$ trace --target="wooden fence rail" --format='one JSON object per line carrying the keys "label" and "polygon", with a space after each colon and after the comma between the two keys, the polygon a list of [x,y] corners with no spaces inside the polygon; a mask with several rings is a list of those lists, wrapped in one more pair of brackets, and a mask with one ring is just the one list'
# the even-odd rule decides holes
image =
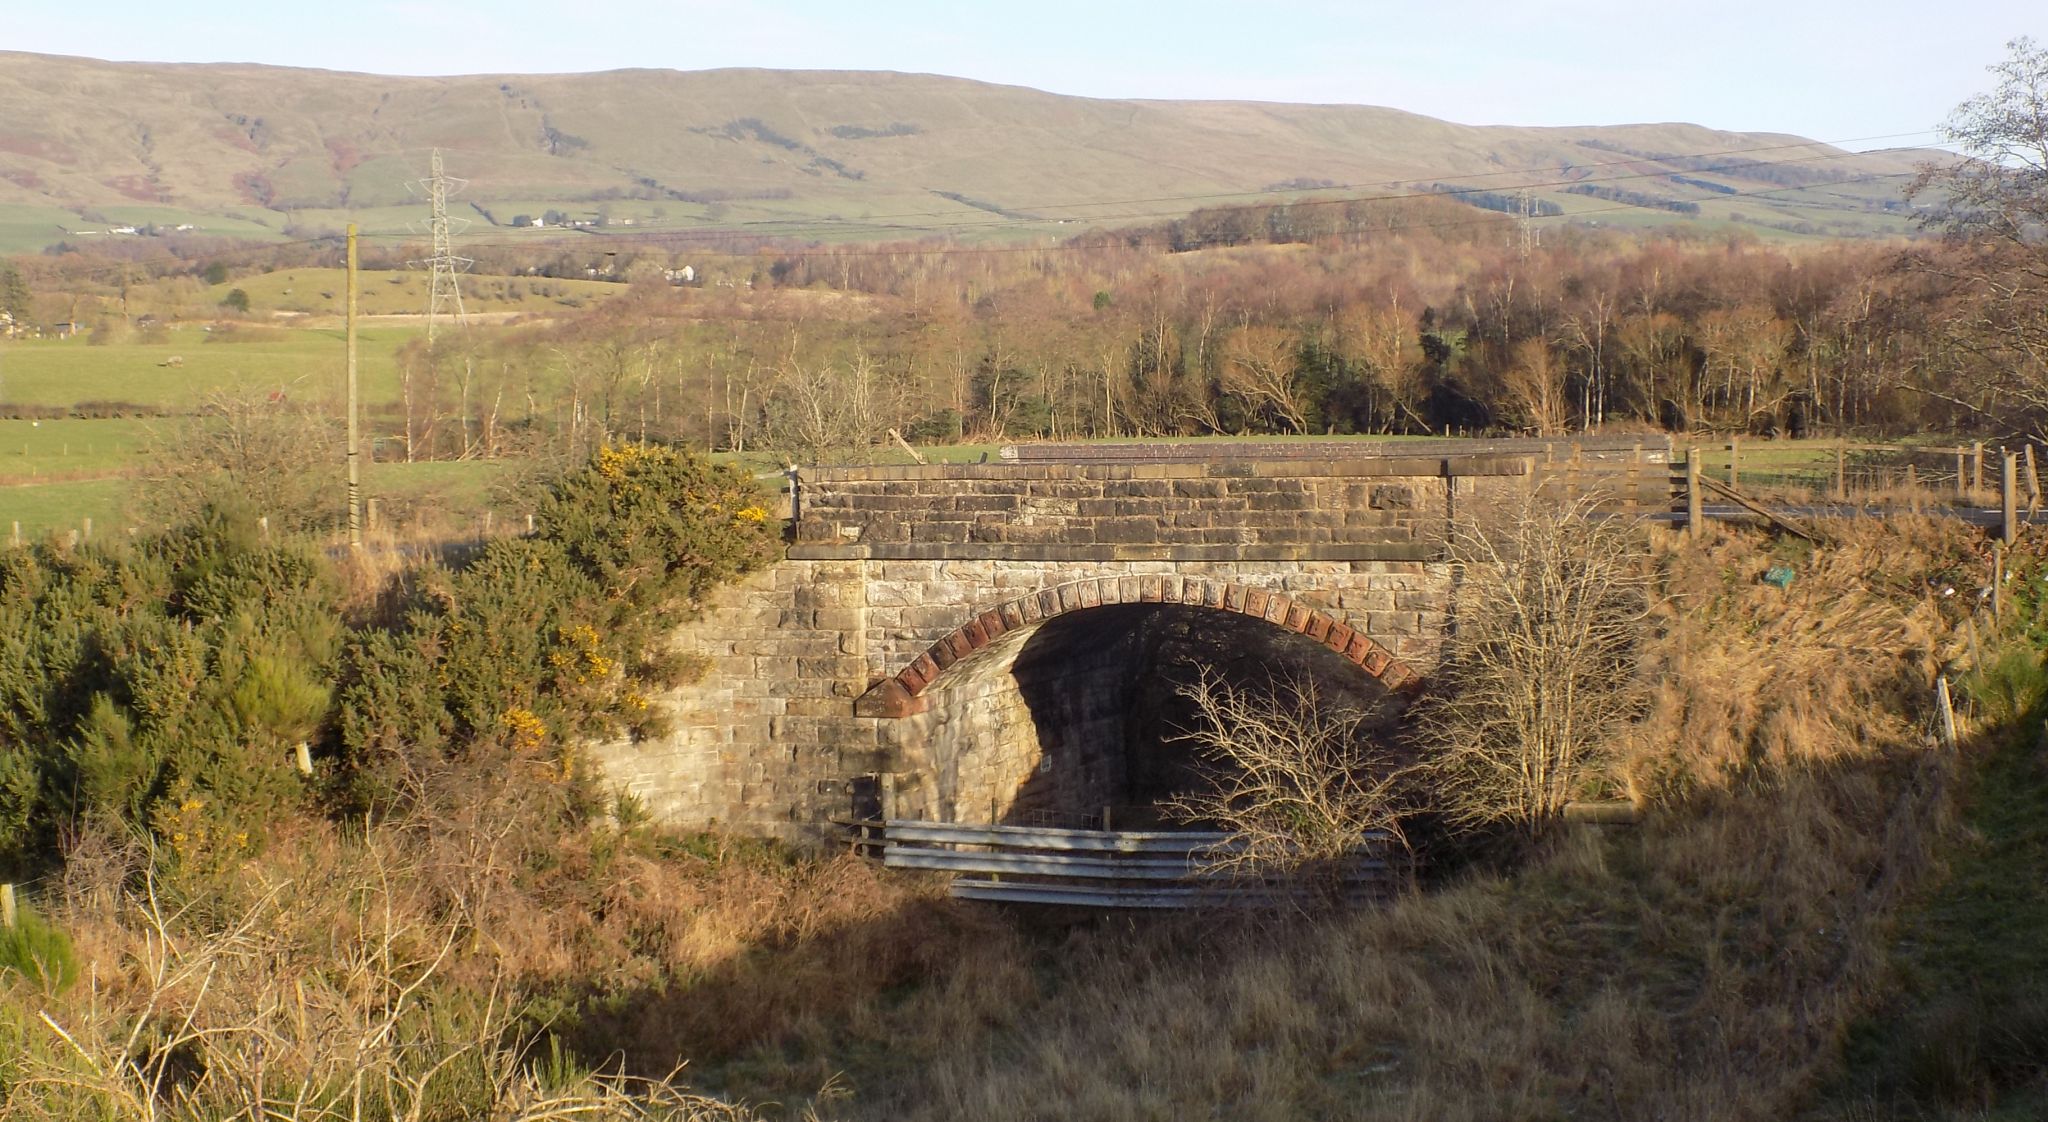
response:
{"label": "wooden fence rail", "polygon": [[[1736,438],[1717,446],[1691,445],[1673,470],[1674,514],[1682,512],[1686,526],[1697,528],[1705,517],[1726,516],[1704,508],[1707,502],[1728,502],[1751,513],[1784,514],[1875,513],[1869,503],[1961,517],[1994,529],[2008,544],[2042,506],[2043,493],[2035,450],[2030,443],[2014,449],[1987,446],[1984,442],[1947,445],[1838,441],[1828,445],[1755,445]],[[1847,509],[1826,504],[1854,504]]]}

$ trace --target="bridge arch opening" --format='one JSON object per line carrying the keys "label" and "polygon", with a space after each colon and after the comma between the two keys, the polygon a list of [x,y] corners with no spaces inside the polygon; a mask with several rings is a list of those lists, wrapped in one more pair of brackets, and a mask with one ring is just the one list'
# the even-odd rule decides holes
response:
{"label": "bridge arch opening", "polygon": [[918,661],[930,663],[929,677],[913,662],[914,694],[899,674],[863,700],[901,710],[891,729],[895,750],[895,814],[950,821],[1098,827],[1106,816],[1119,828],[1163,825],[1160,804],[1203,780],[1196,753],[1182,738],[1198,719],[1184,688],[1204,673],[1239,690],[1282,697],[1292,682],[1311,682],[1325,703],[1363,711],[1382,734],[1398,720],[1417,677],[1389,652],[1331,617],[1275,592],[1188,580],[1176,596],[1103,594],[1104,580],[1087,595],[1068,585],[1025,598],[1050,609],[991,633],[986,612],[973,621],[980,634],[950,636]]}

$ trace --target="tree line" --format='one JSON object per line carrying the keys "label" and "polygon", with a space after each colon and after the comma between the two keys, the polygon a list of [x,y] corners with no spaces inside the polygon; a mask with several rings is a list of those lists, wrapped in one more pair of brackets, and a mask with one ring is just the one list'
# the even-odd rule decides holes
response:
{"label": "tree line", "polygon": [[1254,245],[1189,253],[1132,245],[982,255],[942,252],[804,254],[781,282],[758,289],[685,290],[650,282],[582,313],[408,353],[408,444],[422,456],[502,453],[508,440],[560,440],[584,448],[611,435],[825,457],[880,442],[892,427],[919,441],[1288,433],[1423,433],[1458,429],[1556,434],[1618,427],[1755,434],[1890,433],[2032,423],[1994,398],[1987,354],[1954,345],[1972,296],[1943,271],[1976,252],[1968,246],[1771,246],[1740,238],[1690,239],[1572,232],[1524,258],[1507,243],[1425,230],[1350,243]]}

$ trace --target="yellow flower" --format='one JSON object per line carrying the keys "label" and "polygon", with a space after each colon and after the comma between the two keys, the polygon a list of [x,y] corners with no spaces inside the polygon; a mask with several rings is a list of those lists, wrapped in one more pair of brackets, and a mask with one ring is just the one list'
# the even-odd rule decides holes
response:
{"label": "yellow flower", "polygon": [[514,708],[505,712],[501,718],[502,722],[512,734],[512,746],[514,750],[523,753],[533,752],[546,742],[548,731],[545,722],[532,712],[522,708]]}

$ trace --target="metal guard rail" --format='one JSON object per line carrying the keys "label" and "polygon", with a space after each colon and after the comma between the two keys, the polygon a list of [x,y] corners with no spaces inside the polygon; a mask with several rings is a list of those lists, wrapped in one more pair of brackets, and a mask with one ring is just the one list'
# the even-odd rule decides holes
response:
{"label": "metal guard rail", "polygon": [[[1211,859],[1238,848],[1229,834],[1211,831],[1114,831],[890,820],[851,823],[862,846],[881,849],[885,868],[955,872],[950,894],[963,899],[1075,906],[1148,909],[1237,906],[1272,906],[1301,901],[1315,895],[1311,885],[1245,877]],[[1347,902],[1383,897],[1396,882],[1396,871],[1374,845],[1388,839],[1375,835],[1326,887]]]}

